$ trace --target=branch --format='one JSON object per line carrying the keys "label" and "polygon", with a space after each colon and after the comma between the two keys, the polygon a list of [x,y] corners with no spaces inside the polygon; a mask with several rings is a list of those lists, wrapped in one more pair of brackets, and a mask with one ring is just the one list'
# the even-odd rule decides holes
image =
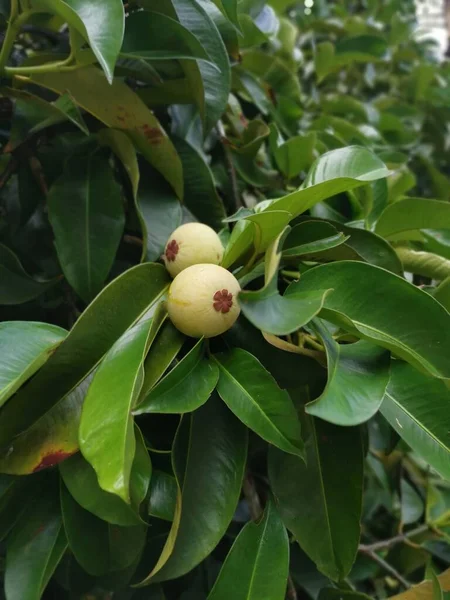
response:
{"label": "branch", "polygon": [[363,553],[374,552],[380,550],[389,549],[395,545],[402,542],[407,542],[413,537],[426,532],[430,529],[429,525],[425,524],[418,527],[410,531],[393,537],[388,539],[379,541],[371,544],[360,544],[358,550]]}
{"label": "branch", "polygon": [[388,563],[374,551],[370,549],[360,549],[358,550],[367,556],[376,563],[384,570],[402,584],[405,589],[410,589],[412,586],[397,570]]}

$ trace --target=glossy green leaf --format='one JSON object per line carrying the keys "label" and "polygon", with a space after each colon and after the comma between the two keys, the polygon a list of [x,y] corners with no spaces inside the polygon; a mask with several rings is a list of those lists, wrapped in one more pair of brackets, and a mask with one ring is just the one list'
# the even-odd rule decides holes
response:
{"label": "glossy green leaf", "polygon": [[95,12],[88,0],[27,0],[31,7],[52,14],[57,14],[80,33],[88,42],[97,59],[105,73],[110,84],[113,80],[114,66],[119,53],[123,38],[125,17],[123,4],[121,0],[97,0]]}
{"label": "glossy green leaf", "polygon": [[266,441],[289,453],[303,457],[303,445],[301,437],[300,422],[289,394],[284,390],[280,389],[272,376],[254,356],[244,350],[236,348],[228,352],[214,355],[220,370],[220,375],[217,390],[222,399],[227,405],[242,422]]}
{"label": "glossy green leaf", "polygon": [[243,69],[255,75],[266,84],[275,89],[277,95],[284,96],[298,103],[300,99],[300,85],[299,80],[296,75],[282,59],[276,56],[266,53],[259,49],[254,49],[243,54],[241,65]]}
{"label": "glossy green leaf", "polygon": [[120,186],[115,182],[112,169],[107,158],[99,155],[87,155],[82,157],[77,156],[67,161],[62,175],[51,187],[48,198],[49,218],[55,237],[55,243],[61,267],[68,281],[85,302],[89,302],[101,289],[112,266],[123,231],[125,220]]}
{"label": "glossy green leaf", "polygon": [[270,142],[271,150],[278,167],[287,178],[292,178],[298,175],[304,170],[310,167],[314,160],[314,149],[316,141],[316,135],[314,131],[307,134],[295,136],[285,141],[280,136],[273,124],[271,130]]}
{"label": "glossy green leaf", "polygon": [[216,386],[219,376],[219,372],[215,363],[205,357],[204,341],[200,340],[196,344],[158,384],[154,387],[133,412],[136,415],[147,413],[169,413],[180,414],[195,410],[207,401]]}
{"label": "glossy green leaf", "polygon": [[294,226],[287,236],[283,244],[283,249],[282,253],[283,257],[298,257],[305,256],[313,258],[318,254],[342,244],[350,237],[339,230],[339,226],[324,222],[307,220]]}
{"label": "glossy green leaf", "polygon": [[273,600],[284,600],[287,584],[289,560],[289,544],[286,530],[273,502],[269,501],[266,507],[264,515],[258,523],[252,522],[248,523],[237,537],[224,563],[212,590],[208,596],[208,600],[229,600],[232,596],[233,600],[256,600],[264,597]]}
{"label": "glossy green leaf", "polygon": [[368,149],[357,146],[350,146],[333,150],[319,157],[312,166],[305,180],[300,189],[282,198],[273,201],[267,210],[286,210],[296,217],[317,203],[327,198],[375,180],[387,177],[389,171],[381,160]]}
{"label": "glossy green leaf", "polygon": [[62,528],[62,523],[56,486],[51,481],[37,498],[32,510],[28,511],[16,525],[9,540],[6,558],[5,581],[5,593],[8,600],[39,600],[48,582],[63,554],[67,545]]}
{"label": "glossy green leaf", "polygon": [[292,455],[286,454],[272,447],[269,453],[269,476],[278,509],[284,522],[302,548],[316,564],[318,569],[328,577],[337,581],[347,576],[355,559],[359,541],[363,482],[363,450],[360,428],[340,427],[316,419],[310,421],[309,438],[305,441],[306,453],[306,463]]}
{"label": "glossy green leaf", "polygon": [[163,471],[153,471],[150,485],[148,511],[149,515],[172,522],[173,521],[176,508],[178,491],[177,484],[175,477]]}
{"label": "glossy green leaf", "polygon": [[201,5],[191,0],[172,0],[172,4],[180,23],[186,27],[199,41],[216,67],[202,61],[197,66],[203,86],[205,108],[204,121],[204,135],[208,134],[222,115],[227,105],[231,82],[229,59],[222,39],[213,21]]}
{"label": "glossy green leaf", "polygon": [[275,211],[267,212],[259,212],[246,217],[245,219],[255,224],[255,232],[253,242],[257,252],[261,253],[265,251],[273,240],[282,232],[292,218],[289,212],[285,211]]}
{"label": "glossy green leaf", "polygon": [[137,193],[137,206],[140,214],[143,227],[143,236],[146,241],[146,249],[145,256],[147,260],[152,261],[158,260],[163,253],[165,246],[170,235],[181,223],[182,217],[182,210],[180,202],[172,189],[159,173],[141,164],[139,187]]}
{"label": "glossy green leaf", "polygon": [[[313,221],[322,227],[324,223],[331,225],[347,237],[344,243],[329,249],[324,249],[318,254],[312,254],[309,258],[316,259],[321,262],[325,262],[337,260],[362,260],[390,271],[398,275],[403,275],[403,268],[400,260],[395,251],[388,242],[381,237],[367,230],[349,226],[332,220],[323,221],[322,219]],[[306,216],[300,225],[311,220],[311,217]],[[294,231],[297,226],[293,229],[292,236]]]}
{"label": "glossy green leaf", "polygon": [[126,20],[125,33],[121,50],[121,56],[151,60],[184,59],[199,59],[208,60],[208,55],[199,41],[189,30],[176,20],[157,12],[143,11],[131,13]]}
{"label": "glossy green leaf", "polygon": [[4,540],[9,533],[22,516],[33,504],[36,496],[40,493],[41,486],[46,477],[15,477],[8,475],[0,475],[0,540]]}
{"label": "glossy green leaf", "polygon": [[122,81],[116,78],[110,85],[98,69],[92,66],[88,66],[68,72],[50,72],[33,76],[33,82],[61,94],[69,92],[78,105],[93,115],[109,127],[125,131],[146,159],[159,171],[175,190],[178,196],[182,197],[183,192],[181,163],[173,145],[157,119],[135,92]]}
{"label": "glossy green leaf", "polygon": [[144,524],[124,527],[107,523],[81,507],[73,498],[63,483],[61,489],[61,505],[64,527],[70,548],[78,562],[86,572],[92,575],[102,575],[111,570],[118,570],[127,568],[136,560],[143,548],[147,529]]}
{"label": "glossy green leaf", "polygon": [[168,560],[160,570],[153,574],[152,581],[164,581],[178,577],[188,572],[210,554],[224,534],[233,516],[240,493],[247,451],[247,430],[214,394],[209,401],[189,416],[185,417],[176,439],[174,450],[174,462],[177,477],[182,483],[182,506],[180,523],[173,550]]}
{"label": "glossy green leaf", "polygon": [[436,300],[446,308],[449,313],[450,311],[450,274],[446,279],[441,282],[434,292],[433,295]]}
{"label": "glossy green leaf", "polygon": [[407,364],[400,361],[393,361],[391,377],[384,400],[380,409],[383,415],[397,432],[410,446],[416,452],[445,478],[450,480],[450,421],[449,417],[450,391],[444,382],[429,377],[417,371]]}
{"label": "glossy green leaf", "polygon": [[8,305],[21,304],[37,298],[54,285],[56,281],[39,281],[29,276],[24,269],[16,255],[8,248],[0,243],[0,277],[2,284],[0,291],[0,305]]}
{"label": "glossy green leaf", "polygon": [[377,234],[386,238],[397,237],[401,233],[401,239],[408,239],[408,232],[412,232],[423,229],[441,229],[450,228],[450,204],[447,202],[417,198],[407,198],[409,199],[400,200],[386,207],[377,222],[375,230]]}
{"label": "glossy green leaf", "polygon": [[253,325],[266,332],[277,335],[283,335],[291,333],[306,324],[322,310],[329,290],[322,289],[307,291],[300,291],[296,283],[290,285],[282,297],[279,293],[277,287],[277,281],[275,277],[268,286],[258,291],[244,291],[239,294],[239,302],[243,313]]}
{"label": "glossy green leaf", "polygon": [[370,419],[378,410],[382,402],[389,381],[390,371],[390,353],[384,349],[362,340],[352,344],[338,344],[322,324],[316,321],[317,332],[325,347],[327,355],[328,380],[325,388],[321,395],[312,402],[308,403],[305,408],[306,412],[334,424],[347,426],[360,424]]}
{"label": "glossy green leaf", "polygon": [[[385,270],[368,264],[349,261],[344,261],[316,267],[305,273],[299,283],[293,284],[302,290],[313,291],[320,287],[332,288],[333,292],[325,297],[321,316],[362,338],[386,348],[415,366],[437,377],[450,377],[450,330],[445,324],[450,322],[450,316],[444,308],[429,295],[403,279]],[[402,307],[401,320],[398,316],[399,307]],[[358,281],[358,287],[348,283]]]}
{"label": "glossy green leaf", "polygon": [[223,335],[228,347],[244,349],[256,357],[275,379],[281,388],[294,388],[306,384],[312,385],[315,381],[321,381],[326,373],[322,366],[315,360],[309,357],[284,351],[267,342],[260,330],[256,328],[244,317],[240,317],[233,327]]}
{"label": "glossy green leaf", "polygon": [[242,220],[237,222],[233,229],[227,245],[225,249],[221,264],[224,268],[228,268],[241,258],[251,246],[254,236],[254,226],[244,220]]}
{"label": "glossy green leaf", "polygon": [[[15,395],[14,403],[5,404],[0,421],[0,447],[7,445],[11,439],[27,429],[61,400],[87,376],[121,335],[140,317],[158,302],[167,289],[169,282],[168,274],[163,266],[149,263],[132,268],[109,284],[89,306],[79,319],[68,335],[55,352],[30,382]],[[38,396],[39,402],[32,401]]]}
{"label": "glossy green leaf", "polygon": [[67,460],[60,464],[59,469],[64,482],[70,493],[78,504],[88,511],[106,522],[117,525],[128,526],[139,525],[141,521],[137,511],[137,506],[142,494],[142,480],[140,475],[136,476],[132,469],[131,478],[131,491],[133,503],[133,509],[116,495],[106,492],[100,488],[95,471],[79,452]]}
{"label": "glossy green leaf", "polygon": [[143,367],[152,321],[147,320],[138,323],[119,338],[106,355],[95,374],[84,402],[79,432],[80,448],[84,456],[96,471],[100,487],[105,491],[116,494],[126,502],[130,502],[129,482],[135,451],[132,411],[141,389],[143,378]]}
{"label": "glossy green leaf", "polygon": [[4,404],[9,397],[47,361],[58,345],[67,336],[67,331],[59,327],[43,323],[22,321],[0,322],[0,352],[4,357],[0,366],[0,405]]}
{"label": "glossy green leaf", "polygon": [[197,150],[191,146],[188,142],[180,138],[175,138],[173,142],[182,163],[185,195],[184,200],[186,206],[197,219],[214,228],[219,229],[222,225],[222,220],[226,215],[222,201],[217,192],[211,170]]}
{"label": "glossy green leaf", "polygon": [[177,355],[185,340],[185,336],[175,328],[168,319],[162,326],[160,331],[151,346],[144,363],[144,378],[140,398],[138,401],[138,405],[141,400],[146,397],[153,387],[163,375]]}

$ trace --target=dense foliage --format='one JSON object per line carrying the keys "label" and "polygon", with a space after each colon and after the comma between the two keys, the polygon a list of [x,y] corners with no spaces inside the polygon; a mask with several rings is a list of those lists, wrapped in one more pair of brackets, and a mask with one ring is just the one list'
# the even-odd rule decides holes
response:
{"label": "dense foliage", "polygon": [[[450,71],[447,63],[437,64],[430,45],[415,43],[413,3],[396,0],[293,4],[288,0],[104,0],[1,0],[0,7],[4,36],[1,52],[0,347],[0,527],[4,592],[6,600],[71,599],[194,600],[381,599],[398,594],[404,600],[444,598],[450,587],[450,293]],[[171,280],[160,258],[171,232],[183,222],[198,220],[218,230],[225,249],[222,264],[240,280],[238,323],[221,336],[197,340],[182,335],[168,319],[165,300]]]}

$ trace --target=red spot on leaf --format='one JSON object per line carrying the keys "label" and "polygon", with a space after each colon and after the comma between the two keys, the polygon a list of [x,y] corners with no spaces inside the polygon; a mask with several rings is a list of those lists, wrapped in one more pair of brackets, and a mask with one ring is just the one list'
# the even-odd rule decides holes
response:
{"label": "red spot on leaf", "polygon": [[242,112],[241,114],[240,112],[239,118],[242,124],[246,127],[247,127],[248,123],[248,121]]}
{"label": "red spot on leaf", "polygon": [[274,88],[269,87],[268,92],[270,98],[272,102],[276,107],[277,105],[277,100],[275,92],[273,89]]}
{"label": "red spot on leaf", "polygon": [[122,116],[118,115],[117,118],[118,121],[124,122],[125,120],[126,119]]}
{"label": "red spot on leaf", "polygon": [[148,141],[153,144],[157,144],[161,142],[164,135],[160,129],[156,127],[151,127],[147,124],[143,124],[141,127],[142,132]]}
{"label": "red spot on leaf", "polygon": [[66,452],[62,450],[56,451],[43,456],[40,462],[33,470],[33,472],[37,472],[42,470],[53,466],[59,463],[68,458],[74,454],[74,452]]}
{"label": "red spot on leaf", "polygon": [[327,441],[328,443],[328,437],[325,435],[321,435],[321,441],[326,443]]}
{"label": "red spot on leaf", "polygon": [[124,111],[125,109],[126,108],[122,105],[118,105],[118,110],[120,111]]}
{"label": "red spot on leaf", "polygon": [[33,537],[35,537],[44,531],[44,525],[40,525],[35,531]]}

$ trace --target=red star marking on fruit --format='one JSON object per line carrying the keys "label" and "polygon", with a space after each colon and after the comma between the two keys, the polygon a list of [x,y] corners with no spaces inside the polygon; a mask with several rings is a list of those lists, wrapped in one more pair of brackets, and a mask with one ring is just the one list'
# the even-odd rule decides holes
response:
{"label": "red star marking on fruit", "polygon": [[174,261],[179,250],[179,246],[176,240],[171,240],[167,245],[165,253],[166,257],[168,261]]}
{"label": "red star marking on fruit", "polygon": [[229,293],[227,289],[223,289],[216,292],[213,297],[214,302],[213,305],[214,309],[218,312],[227,313],[229,312],[233,304],[233,297],[232,293]]}

